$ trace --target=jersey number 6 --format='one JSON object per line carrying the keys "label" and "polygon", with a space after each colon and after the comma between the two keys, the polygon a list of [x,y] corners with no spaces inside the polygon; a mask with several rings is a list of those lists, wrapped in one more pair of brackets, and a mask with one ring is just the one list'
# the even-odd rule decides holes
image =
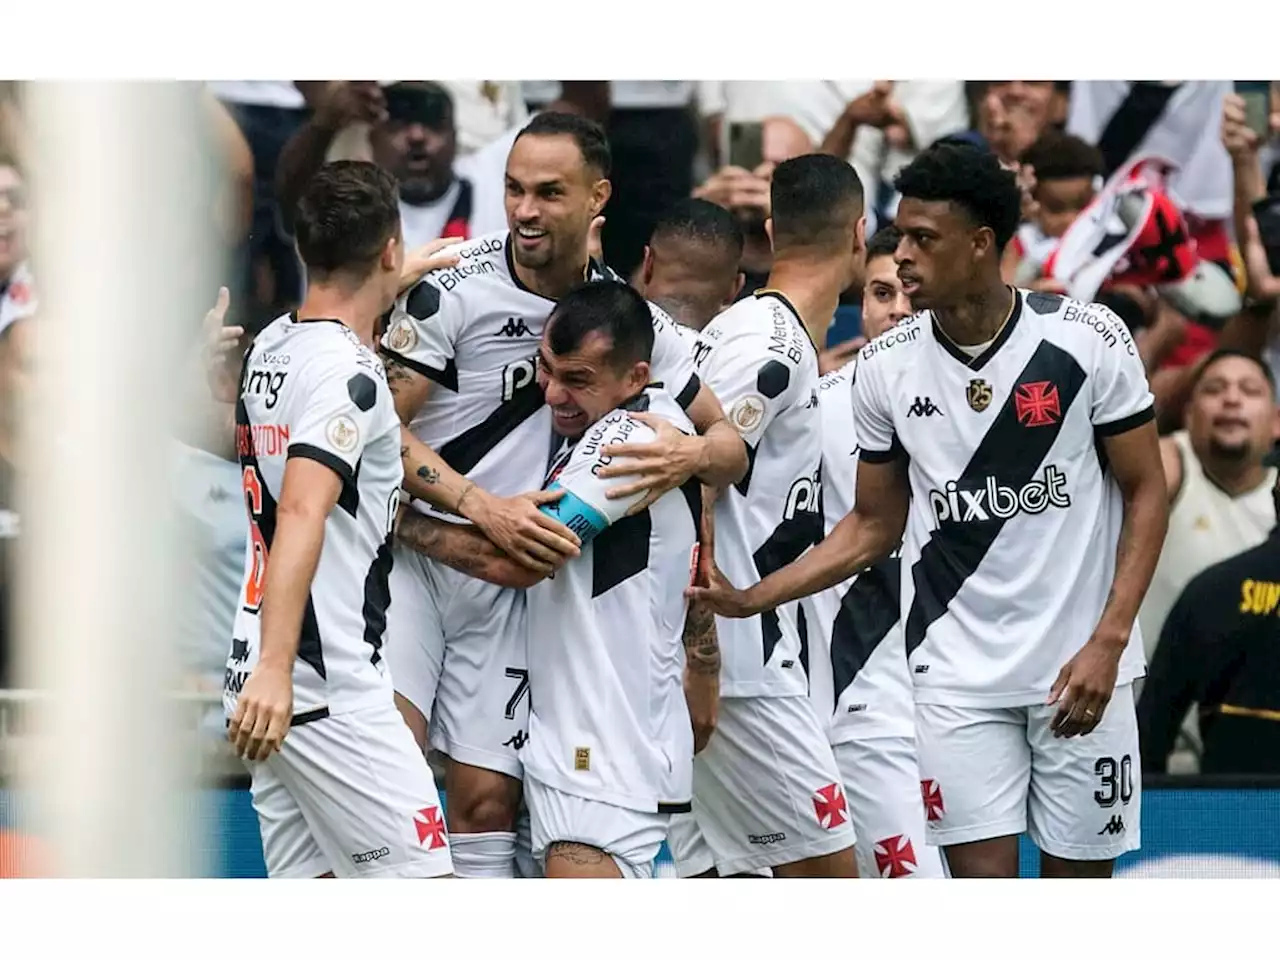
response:
{"label": "jersey number 6", "polygon": [[244,589],[244,608],[246,612],[257,613],[262,602],[268,552],[266,543],[259,526],[259,522],[263,509],[263,492],[261,479],[254,466],[246,466],[243,471],[242,480],[246,502],[250,514],[249,533],[252,549],[253,562]]}

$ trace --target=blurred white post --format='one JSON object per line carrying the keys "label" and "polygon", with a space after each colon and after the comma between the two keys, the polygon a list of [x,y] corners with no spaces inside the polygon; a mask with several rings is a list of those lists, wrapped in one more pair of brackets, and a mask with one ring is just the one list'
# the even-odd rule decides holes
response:
{"label": "blurred white post", "polygon": [[180,714],[169,699],[177,674],[173,647],[175,550],[170,493],[169,430],[183,395],[174,388],[184,346],[189,347],[206,306],[191,301],[192,256],[203,252],[191,239],[211,230],[199,218],[208,189],[195,135],[205,118],[194,84],[112,83],[33,83],[28,89],[28,126],[35,139],[34,190],[35,268],[41,295],[37,353],[38,381],[29,446],[32,466],[23,528],[28,535],[20,635],[25,684],[49,692],[35,732],[40,742],[26,780],[40,832],[53,853],[52,873],[74,877],[174,877],[190,873],[184,789],[192,785],[180,740]]}

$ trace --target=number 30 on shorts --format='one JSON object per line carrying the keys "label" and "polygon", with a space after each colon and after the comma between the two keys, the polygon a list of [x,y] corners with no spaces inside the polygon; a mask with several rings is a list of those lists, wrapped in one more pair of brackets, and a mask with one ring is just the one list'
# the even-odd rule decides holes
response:
{"label": "number 30 on shorts", "polygon": [[1133,795],[1132,761],[1130,755],[1125,755],[1118,761],[1112,757],[1100,757],[1095,764],[1095,773],[1099,778],[1100,788],[1094,792],[1094,800],[1100,807],[1107,808],[1112,807],[1118,800],[1125,805],[1129,803]]}

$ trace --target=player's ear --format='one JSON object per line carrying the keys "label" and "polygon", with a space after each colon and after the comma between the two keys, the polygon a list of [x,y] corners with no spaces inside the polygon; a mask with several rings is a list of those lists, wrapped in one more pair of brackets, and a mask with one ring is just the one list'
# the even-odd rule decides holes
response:
{"label": "player's ear", "polygon": [[397,235],[389,238],[384,245],[380,255],[380,265],[384,271],[400,273],[401,265],[400,253],[403,249],[401,236]]}
{"label": "player's ear", "polygon": [[638,361],[632,368],[627,385],[633,390],[638,392],[651,382],[651,370],[649,362],[645,361]]}
{"label": "player's ear", "polygon": [[592,199],[591,214],[593,218],[601,214],[612,194],[612,186],[610,181],[606,179],[600,179],[595,182],[591,189]]}
{"label": "player's ear", "polygon": [[652,249],[650,245],[646,244],[644,248],[641,277],[643,285],[646,286],[652,281],[654,261]]}
{"label": "player's ear", "polygon": [[976,260],[988,254],[994,254],[996,245],[994,231],[989,227],[983,226],[976,231],[973,238],[973,245]]}
{"label": "player's ear", "polygon": [[773,248],[773,228],[772,217],[767,217],[764,223],[765,232],[769,240],[771,249]]}
{"label": "player's ear", "polygon": [[865,214],[857,220],[855,227],[855,243],[854,250],[855,254],[865,250],[866,242],[865,238],[866,234],[866,219]]}

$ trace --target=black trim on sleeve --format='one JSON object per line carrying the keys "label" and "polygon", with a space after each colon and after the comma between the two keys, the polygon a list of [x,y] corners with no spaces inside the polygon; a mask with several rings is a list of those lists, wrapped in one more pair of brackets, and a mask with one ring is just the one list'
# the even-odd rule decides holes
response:
{"label": "black trim on sleeve", "polygon": [[689,380],[675,399],[679,406],[686,411],[695,399],[701,388],[701,381],[696,373],[691,375]]}
{"label": "black trim on sleeve", "polygon": [[858,447],[858,457],[860,461],[875,464],[889,463],[902,458],[905,452],[895,432],[891,438],[891,443],[889,449],[884,451],[872,450],[862,447]]}
{"label": "black trim on sleeve", "polygon": [[1103,437],[1113,437],[1137,428],[1153,420],[1155,416],[1153,405],[1145,409],[1120,420],[1105,424],[1095,425],[1094,430],[1096,436]]}
{"label": "black trim on sleeve", "polygon": [[662,802],[658,803],[656,812],[660,814],[675,814],[690,813],[692,810],[691,800],[678,803]]}
{"label": "black trim on sleeve", "polygon": [[301,457],[313,460],[333,470],[340,478],[345,486],[354,485],[356,479],[355,474],[351,467],[339,457],[328,450],[306,443],[296,443],[289,446],[287,458]]}
{"label": "black trim on sleeve", "polygon": [[403,365],[411,370],[456,393],[459,389],[457,365],[454,359],[450,359],[443,370],[437,369],[408,358],[385,347],[380,346],[379,351],[383,356]]}

